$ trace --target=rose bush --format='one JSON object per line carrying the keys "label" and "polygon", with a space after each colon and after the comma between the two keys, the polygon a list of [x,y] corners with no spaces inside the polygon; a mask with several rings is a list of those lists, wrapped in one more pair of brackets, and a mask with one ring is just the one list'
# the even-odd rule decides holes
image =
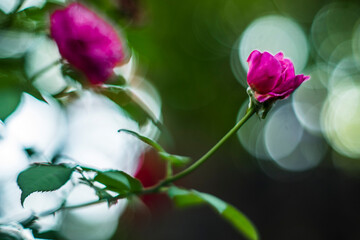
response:
{"label": "rose bush", "polygon": [[290,59],[285,58],[281,51],[274,56],[267,52],[262,53],[255,49],[249,56],[247,60],[249,68],[247,79],[248,84],[253,91],[256,99],[260,102],[264,102],[270,99],[276,100],[286,98],[299,87],[301,83],[309,79],[309,76],[299,75],[295,75],[295,72],[293,64]]}
{"label": "rose bush", "polygon": [[101,84],[110,78],[113,73],[113,68],[117,65],[124,63],[126,57],[121,39],[111,25],[106,22],[94,13],[82,5],[77,3],[69,4],[65,9],[55,11],[51,16],[51,24],[50,29],[52,37],[58,45],[59,51],[63,58],[76,68],[84,73],[91,84]]}

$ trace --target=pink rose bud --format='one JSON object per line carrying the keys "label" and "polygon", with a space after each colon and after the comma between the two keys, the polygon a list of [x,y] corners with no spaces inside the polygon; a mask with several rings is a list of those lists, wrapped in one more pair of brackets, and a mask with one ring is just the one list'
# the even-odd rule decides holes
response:
{"label": "pink rose bud", "polygon": [[114,66],[124,63],[125,55],[121,40],[113,27],[98,16],[93,12],[82,5],[78,3],[72,3],[64,9],[55,11],[51,16],[51,35],[57,44],[61,55],[65,59],[76,68],[84,73],[88,79],[92,84],[99,84],[104,82],[112,76]]}
{"label": "pink rose bud", "polygon": [[255,97],[260,103],[270,99],[282,99],[286,98],[300,86],[302,82],[309,79],[311,76],[295,75],[294,66],[290,59],[285,58],[281,51],[274,56],[267,52],[262,53],[256,50],[254,50],[250,55],[247,60],[249,67],[247,78],[248,86],[254,91]]}

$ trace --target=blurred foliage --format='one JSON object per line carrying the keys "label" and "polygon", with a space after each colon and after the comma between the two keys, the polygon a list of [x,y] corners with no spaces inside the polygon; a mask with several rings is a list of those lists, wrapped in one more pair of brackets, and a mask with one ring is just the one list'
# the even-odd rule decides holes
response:
{"label": "blurred foliage", "polygon": [[175,204],[179,207],[186,207],[200,204],[205,203],[213,208],[226,220],[231,224],[242,234],[249,240],[256,240],[260,238],[255,228],[247,217],[242,213],[234,207],[218,198],[213,196],[209,194],[203,193],[193,190],[189,191],[175,187],[171,187],[168,191],[168,195],[174,200]]}

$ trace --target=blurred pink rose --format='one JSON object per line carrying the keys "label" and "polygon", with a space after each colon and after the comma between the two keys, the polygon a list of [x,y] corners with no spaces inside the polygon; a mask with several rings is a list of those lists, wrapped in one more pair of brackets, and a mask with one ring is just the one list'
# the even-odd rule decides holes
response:
{"label": "blurred pink rose", "polygon": [[117,65],[124,63],[125,57],[124,49],[121,40],[116,32],[111,25],[106,22],[94,13],[79,3],[72,3],[64,9],[55,11],[51,16],[51,35],[57,44],[61,55],[71,64],[76,68],[84,73],[88,79],[92,84],[99,84],[104,82],[112,76],[113,72],[113,68]]}
{"label": "blurred pink rose", "polygon": [[301,83],[310,78],[310,76],[299,75],[295,75],[294,66],[290,59],[286,59],[281,51],[274,56],[267,52],[262,53],[256,50],[254,50],[247,59],[249,65],[249,69],[247,79],[248,84],[255,94],[255,97],[260,103],[270,99],[281,99],[286,98],[299,87]]}

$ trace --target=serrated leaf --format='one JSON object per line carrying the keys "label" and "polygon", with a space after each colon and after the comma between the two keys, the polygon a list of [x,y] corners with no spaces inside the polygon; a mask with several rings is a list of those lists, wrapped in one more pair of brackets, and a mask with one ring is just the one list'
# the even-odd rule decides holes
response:
{"label": "serrated leaf", "polygon": [[134,178],[126,173],[122,171],[112,170],[108,170],[110,171],[98,172],[94,180],[105,185],[106,189],[122,194],[130,192],[137,192],[141,190],[142,189],[142,185],[140,181],[138,179]]}
{"label": "serrated leaf", "polygon": [[62,186],[69,180],[74,169],[61,165],[35,165],[37,166],[32,166],[25,170],[20,173],[17,180],[18,185],[22,191],[21,196],[21,204],[23,205],[24,200],[32,193],[34,192],[53,191],[58,189]]}
{"label": "serrated leaf", "polygon": [[160,157],[164,160],[169,161],[172,165],[177,166],[182,166],[188,163],[191,159],[188,157],[177,155],[167,153],[158,143],[151,139],[141,135],[133,131],[125,129],[121,129],[117,131],[120,132],[125,132],[132,135],[136,137],[140,140],[154,148],[158,153]]}
{"label": "serrated leaf", "polygon": [[250,240],[258,240],[259,236],[256,229],[248,218],[241,212],[233,206],[216,197],[206,193],[202,193],[194,190],[189,190],[178,188],[173,186],[168,189],[168,194],[173,200],[178,207],[184,207],[198,205],[204,203],[208,204],[218,212],[222,218],[226,220],[240,233],[245,237]]}

